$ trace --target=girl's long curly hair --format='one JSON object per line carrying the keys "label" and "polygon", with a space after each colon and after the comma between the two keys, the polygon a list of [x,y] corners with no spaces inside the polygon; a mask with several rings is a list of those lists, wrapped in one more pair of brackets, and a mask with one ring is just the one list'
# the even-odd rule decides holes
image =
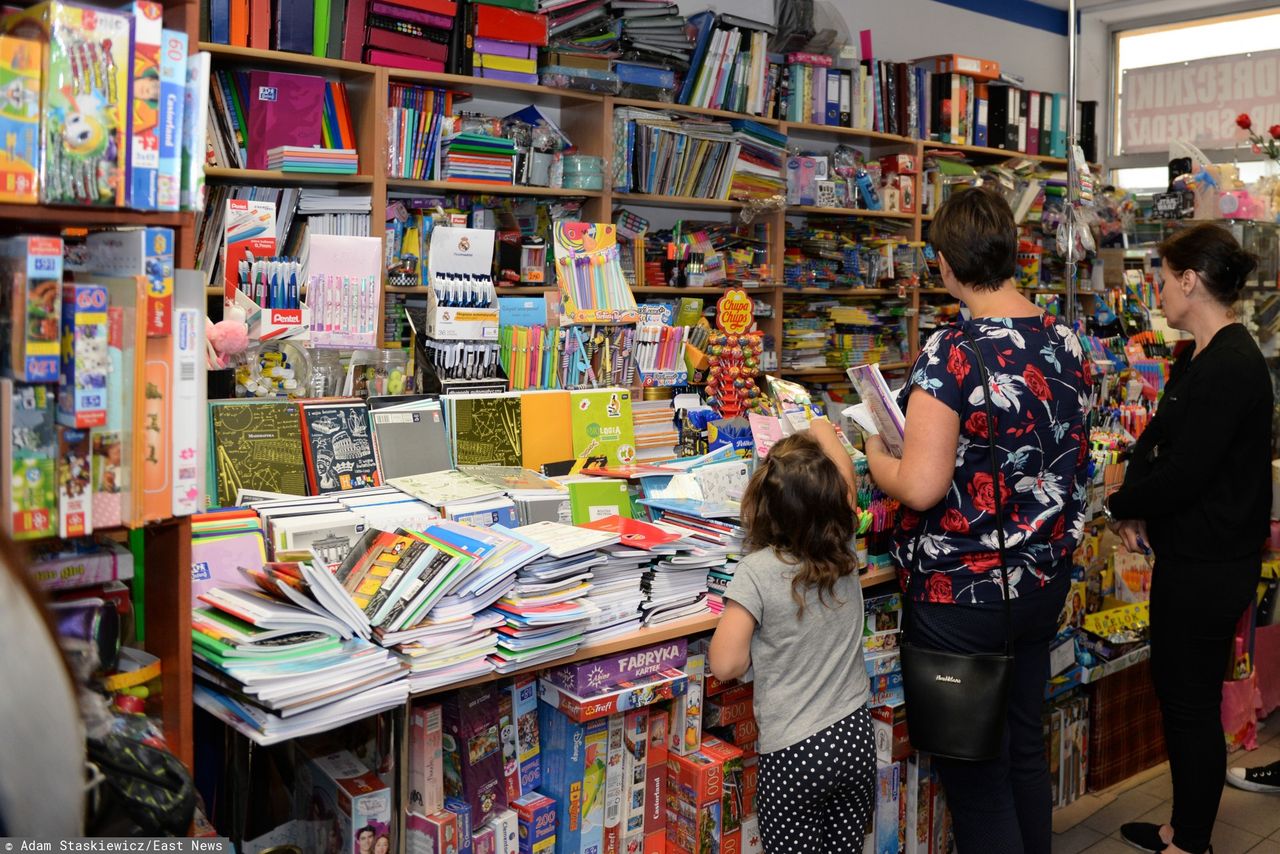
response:
{"label": "girl's long curly hair", "polygon": [[808,589],[817,589],[819,603],[828,606],[836,599],[834,589],[838,579],[858,572],[853,546],[856,530],[854,498],[838,467],[808,433],[797,433],[776,443],[752,476],[742,500],[742,518],[747,528],[746,549],[752,551],[769,548],[797,566],[790,590],[802,618]]}

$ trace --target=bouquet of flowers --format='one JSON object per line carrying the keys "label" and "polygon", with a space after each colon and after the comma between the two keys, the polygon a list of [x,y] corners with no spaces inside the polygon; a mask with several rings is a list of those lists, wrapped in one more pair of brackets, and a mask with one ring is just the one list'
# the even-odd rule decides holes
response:
{"label": "bouquet of flowers", "polygon": [[1255,154],[1264,154],[1272,160],[1280,160],[1280,124],[1274,125],[1269,128],[1265,137],[1254,130],[1252,121],[1248,113],[1242,113],[1236,117],[1236,124],[1246,135]]}

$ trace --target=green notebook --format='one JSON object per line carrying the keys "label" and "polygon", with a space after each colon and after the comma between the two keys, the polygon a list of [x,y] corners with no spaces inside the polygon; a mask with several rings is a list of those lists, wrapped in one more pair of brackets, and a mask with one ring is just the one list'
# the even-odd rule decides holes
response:
{"label": "green notebook", "polygon": [[615,515],[628,519],[633,518],[631,499],[626,481],[602,478],[593,478],[589,480],[569,482],[568,487],[570,502],[572,524],[582,525]]}
{"label": "green notebook", "polygon": [[457,467],[481,465],[520,466],[522,457],[522,422],[520,398],[517,394],[485,397],[460,396],[451,400],[453,422],[449,432],[454,437],[455,463]]}
{"label": "green notebook", "polygon": [[609,466],[631,465],[635,459],[635,434],[630,391],[622,388],[607,388],[598,390],[574,391],[570,396],[573,449],[575,457],[606,456]]}

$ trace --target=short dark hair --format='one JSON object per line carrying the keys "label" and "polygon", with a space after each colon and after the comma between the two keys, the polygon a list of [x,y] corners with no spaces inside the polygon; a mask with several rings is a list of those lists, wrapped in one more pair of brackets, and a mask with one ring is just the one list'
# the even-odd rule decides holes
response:
{"label": "short dark hair", "polygon": [[1202,223],[1191,227],[1181,229],[1164,240],[1157,249],[1165,265],[1177,274],[1194,269],[1210,293],[1219,303],[1229,306],[1237,300],[1249,276],[1257,268],[1258,258],[1243,249],[1229,231],[1213,223]]}
{"label": "short dark hair", "polygon": [[377,835],[377,831],[375,827],[371,825],[366,825],[358,830],[356,835],[357,839],[367,832],[368,833],[376,837]]}
{"label": "short dark hair", "polygon": [[977,187],[953,193],[936,212],[929,234],[930,242],[945,258],[958,281],[977,290],[997,290],[1007,280],[1015,275],[1018,244],[1017,229],[1010,206],[1004,198],[993,190],[985,187]]}

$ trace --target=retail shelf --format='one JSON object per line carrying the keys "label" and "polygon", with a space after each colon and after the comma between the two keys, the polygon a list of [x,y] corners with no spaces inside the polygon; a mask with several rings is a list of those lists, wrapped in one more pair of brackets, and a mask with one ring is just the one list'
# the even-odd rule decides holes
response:
{"label": "retail shelf", "polygon": [[629,204],[697,210],[739,210],[747,204],[741,201],[729,199],[712,199],[692,197],[655,194],[627,193],[614,192],[612,196],[614,204]]}
{"label": "retail shelf", "polygon": [[839,126],[818,124],[809,122],[784,122],[781,129],[789,135],[796,133],[807,136],[812,135],[831,135],[876,142],[915,146],[919,140],[898,135],[868,130]]}
{"label": "retail shelf", "polygon": [[931,150],[954,150],[970,155],[992,158],[1001,158],[1008,159],[1015,158],[1036,161],[1065,168],[1067,164],[1066,158],[1061,158],[986,147],[945,143],[930,140],[923,143],[926,153]]}
{"label": "retail shelf", "polygon": [[916,219],[916,214],[891,211],[880,211],[857,209],[794,205],[789,205],[786,210],[788,214],[801,215],[824,215],[903,220],[910,221]]}
{"label": "retail shelf", "polygon": [[130,209],[87,206],[26,205],[20,204],[0,204],[0,220],[4,220],[58,227],[91,226],[113,226],[120,225],[180,227],[194,225],[194,212],[139,211]]}
{"label": "retail shelf", "polygon": [[777,119],[761,117],[730,111],[654,101],[622,97],[611,97],[610,99],[615,106],[637,107],[646,109],[670,111],[686,115],[729,120],[747,120],[768,126],[777,126],[782,123]]}
{"label": "retail shelf", "polygon": [[831,288],[812,287],[808,288],[784,288],[784,296],[796,295],[855,296],[897,296],[899,293],[898,289],[892,288]]}
{"label": "retail shelf", "polygon": [[748,293],[771,293],[779,289],[777,285],[756,286],[746,286],[738,284],[727,284],[719,287],[683,287],[661,286],[641,286],[632,288],[633,293],[655,295],[723,295],[728,289],[738,288]]}
{"label": "retail shelf", "polygon": [[200,50],[210,53],[215,60],[233,61],[245,64],[271,65],[318,70],[338,71],[372,75],[377,71],[376,67],[365,64],[298,53],[226,45],[203,41],[198,44]]}
{"label": "retail shelf", "polygon": [[362,174],[336,174],[274,170],[245,169],[205,166],[206,179],[233,181],[247,183],[274,183],[319,185],[324,186],[336,184],[357,185],[372,185],[374,176]]}
{"label": "retail shelf", "polygon": [[389,192],[406,192],[423,191],[435,193],[462,193],[478,195],[533,196],[577,198],[597,198],[603,195],[601,191],[583,190],[569,190],[558,188],[512,184],[492,184],[452,181],[429,181],[387,177],[387,187]]}
{"label": "retail shelf", "polygon": [[442,87],[470,92],[477,91],[515,95],[526,99],[533,98],[564,103],[601,103],[604,96],[575,90],[555,88],[536,84],[503,81],[494,79],[442,73],[417,71],[395,68],[387,68],[388,78],[394,82],[408,82],[432,84]]}
{"label": "retail shelf", "polygon": [[[797,377],[833,376],[846,377],[845,369],[841,367],[823,367],[822,368],[782,369],[779,373],[784,376]],[[882,362],[878,363],[882,371],[900,370],[910,367],[910,363],[903,361],[898,362]]]}

